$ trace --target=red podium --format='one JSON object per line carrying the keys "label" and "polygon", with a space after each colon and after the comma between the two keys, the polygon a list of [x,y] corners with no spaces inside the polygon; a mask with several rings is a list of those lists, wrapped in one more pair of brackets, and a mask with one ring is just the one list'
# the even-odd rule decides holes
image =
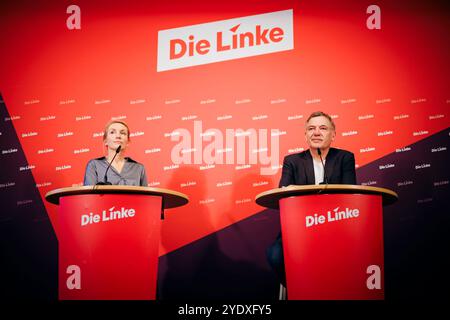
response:
{"label": "red podium", "polygon": [[188,203],[188,196],[174,191],[147,187],[123,186],[86,186],[59,189],[48,192],[44,198],[51,203],[59,205],[58,211],[59,275],[59,300],[155,300],[156,294],[157,274],[161,216],[164,209],[174,208]]}
{"label": "red podium", "polygon": [[395,202],[398,197],[396,193],[388,189],[355,185],[306,185],[302,186],[292,186],[270,190],[256,196],[256,203],[265,207],[280,210],[280,217],[285,265],[288,300],[377,300],[384,299],[384,262],[382,206]]}

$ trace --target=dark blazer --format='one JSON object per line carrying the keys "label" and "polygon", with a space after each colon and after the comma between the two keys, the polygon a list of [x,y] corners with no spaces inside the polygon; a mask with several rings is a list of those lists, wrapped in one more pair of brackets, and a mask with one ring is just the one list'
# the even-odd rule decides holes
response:
{"label": "dark blazer", "polygon": [[[284,158],[282,172],[282,176],[279,183],[279,187],[291,185],[308,185],[315,184],[315,180],[313,162],[309,149],[300,153],[289,155]],[[330,148],[326,158],[325,169],[329,184],[356,184],[355,159],[353,153],[342,149]]]}

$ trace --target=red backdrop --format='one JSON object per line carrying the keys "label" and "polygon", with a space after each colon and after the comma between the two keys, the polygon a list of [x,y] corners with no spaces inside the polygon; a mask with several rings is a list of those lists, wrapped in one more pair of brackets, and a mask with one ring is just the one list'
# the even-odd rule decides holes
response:
{"label": "red backdrop", "polygon": [[[51,189],[81,184],[87,160],[103,155],[101,135],[105,123],[112,117],[125,120],[130,126],[133,137],[128,155],[146,166],[150,186],[174,189],[190,196],[189,206],[168,211],[162,226],[161,255],[250,216],[261,209],[253,201],[256,194],[277,186],[281,170],[272,175],[260,175],[261,162],[236,170],[237,164],[217,164],[211,169],[204,164],[180,164],[178,168],[172,168],[171,151],[176,144],[167,134],[181,127],[194,134],[194,121],[202,121],[203,130],[216,129],[225,136],[226,129],[279,129],[281,133],[278,159],[281,164],[284,155],[306,148],[303,127],[305,119],[312,111],[322,110],[334,116],[337,127],[335,146],[355,152],[357,167],[366,164],[448,127],[449,105],[448,19],[445,12],[432,9],[420,1],[378,1],[381,12],[381,30],[369,30],[366,25],[368,1],[349,1],[345,3],[329,1],[239,1],[214,2],[174,0],[170,2],[135,1],[130,3],[78,1],[81,12],[81,30],[69,30],[66,25],[68,2],[53,1],[40,4],[30,1],[2,5],[0,26],[2,37],[0,90],[11,117],[3,121],[12,121],[27,159],[10,170],[31,170],[42,197]],[[156,72],[158,31],[163,30],[284,10],[293,9],[293,34],[294,46],[292,50],[161,72]],[[45,204],[52,223],[56,218],[56,206]],[[5,143],[1,150],[11,150],[18,146]],[[209,144],[205,141],[199,153]]]}

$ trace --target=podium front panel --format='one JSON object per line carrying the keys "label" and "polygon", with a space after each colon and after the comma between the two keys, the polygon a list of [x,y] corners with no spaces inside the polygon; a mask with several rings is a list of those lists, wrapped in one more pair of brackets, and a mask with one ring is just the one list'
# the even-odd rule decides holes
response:
{"label": "podium front panel", "polygon": [[108,194],[91,194],[85,195],[68,196],[60,198],[59,219],[60,236],[59,241],[59,299],[64,300],[99,300],[130,300],[152,300],[156,298],[157,271],[160,233],[160,220],[162,200],[160,196]]}
{"label": "podium front panel", "polygon": [[383,239],[382,198],[377,195],[347,194],[325,194],[321,195],[309,195],[285,198],[280,200],[280,214],[284,255],[286,270],[288,300],[361,300],[384,299],[384,264]]}

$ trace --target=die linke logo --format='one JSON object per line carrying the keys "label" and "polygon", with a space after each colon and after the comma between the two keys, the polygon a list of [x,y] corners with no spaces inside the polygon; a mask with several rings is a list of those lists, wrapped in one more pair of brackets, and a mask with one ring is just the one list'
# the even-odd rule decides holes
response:
{"label": "die linke logo", "polygon": [[305,220],[306,228],[332,222],[349,219],[358,218],[360,213],[359,209],[354,209],[346,208],[340,211],[340,207],[336,207],[335,209],[328,211],[326,215],[321,215],[317,214],[305,216]]}
{"label": "die linke logo", "polygon": [[136,213],[135,209],[131,208],[128,209],[123,207],[117,209],[113,206],[107,210],[103,210],[101,214],[96,214],[92,213],[86,214],[81,215],[81,226],[86,226],[92,224],[96,224],[101,222],[105,222],[117,220],[122,219],[133,218]]}
{"label": "die linke logo", "polygon": [[158,31],[157,72],[163,71],[247,57],[283,51],[293,50],[293,9],[281,11],[214,22]]}

